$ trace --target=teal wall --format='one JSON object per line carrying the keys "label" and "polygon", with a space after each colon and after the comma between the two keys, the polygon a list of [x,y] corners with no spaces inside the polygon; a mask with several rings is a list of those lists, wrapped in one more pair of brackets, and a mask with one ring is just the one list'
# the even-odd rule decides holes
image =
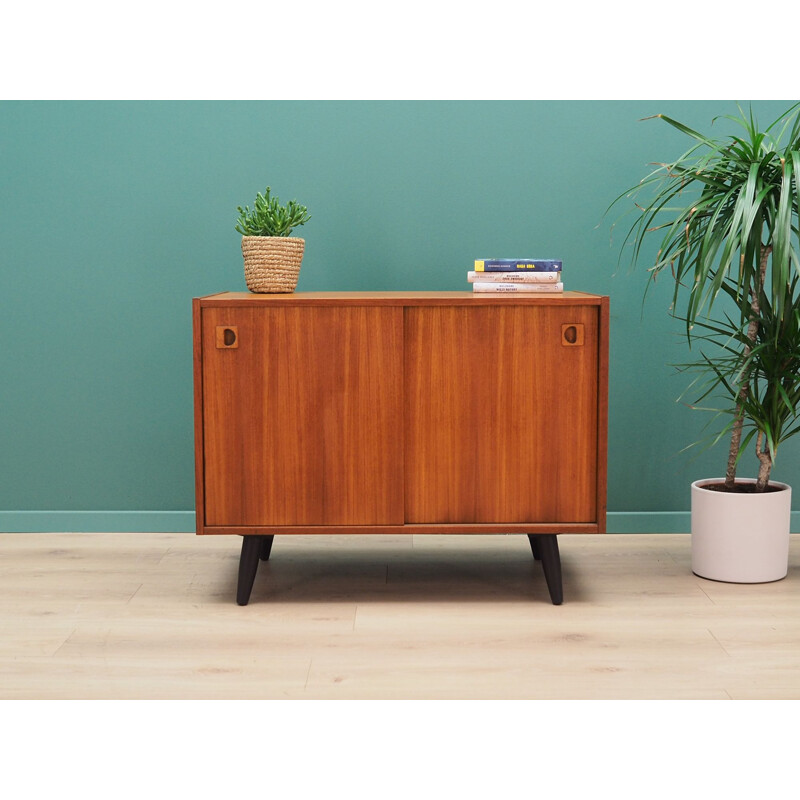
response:
{"label": "teal wall", "polygon": [[[648,163],[676,156],[685,149],[685,139],[659,120],[638,121],[661,111],[707,131],[714,115],[736,112],[730,101],[323,102],[3,102],[0,112],[0,512],[153,512],[156,529],[167,527],[168,512],[188,512],[194,508],[190,298],[218,291],[245,289],[234,210],[269,184],[282,200],[296,198],[308,206],[313,218],[301,232],[308,243],[298,290],[456,290],[468,288],[465,274],[475,256],[491,254],[538,254],[563,258],[566,288],[611,295],[609,511],[685,513],[690,480],[722,473],[724,450],[694,456],[678,451],[699,435],[707,418],[674,402],[684,384],[667,365],[685,357],[679,326],[668,316],[669,285],[659,285],[641,309],[646,270],[617,269],[620,235],[610,242],[610,220],[603,215],[612,199],[647,173]],[[782,449],[773,477],[800,486],[800,457],[793,441]],[[789,103],[760,101],[752,105],[763,122],[777,116]],[[31,525],[58,525],[59,516],[33,515]],[[751,459],[742,474],[756,471]]]}

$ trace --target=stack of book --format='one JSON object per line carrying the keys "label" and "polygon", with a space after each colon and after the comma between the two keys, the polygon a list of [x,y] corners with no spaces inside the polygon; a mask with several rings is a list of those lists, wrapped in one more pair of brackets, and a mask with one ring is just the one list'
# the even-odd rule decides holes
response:
{"label": "stack of book", "polygon": [[468,280],[472,285],[474,293],[559,293],[565,291],[562,279],[562,264],[561,260],[545,259],[515,259],[494,258],[475,260],[473,271],[468,272]]}

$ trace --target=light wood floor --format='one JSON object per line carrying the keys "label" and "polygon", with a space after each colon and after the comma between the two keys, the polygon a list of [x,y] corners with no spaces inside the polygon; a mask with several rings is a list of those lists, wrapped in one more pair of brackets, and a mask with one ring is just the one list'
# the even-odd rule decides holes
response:
{"label": "light wood floor", "polygon": [[560,535],[565,601],[559,608],[550,604],[540,564],[534,562],[525,536],[276,536],[270,562],[262,562],[248,607],[234,603],[241,537],[198,537],[192,534],[39,534],[0,534],[0,698],[53,699],[61,698],[534,699],[800,699],[800,535],[792,538],[789,577],[773,584],[733,585],[703,580],[691,574],[689,535]]}

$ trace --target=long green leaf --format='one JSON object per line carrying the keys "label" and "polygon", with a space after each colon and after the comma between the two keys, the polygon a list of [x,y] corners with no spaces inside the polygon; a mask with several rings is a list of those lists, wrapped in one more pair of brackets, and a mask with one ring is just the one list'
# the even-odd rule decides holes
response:
{"label": "long green leaf", "polygon": [[773,303],[776,307],[778,319],[782,318],[785,293],[785,287],[789,280],[790,261],[789,252],[791,247],[792,193],[792,174],[793,166],[791,161],[784,161],[777,216],[774,223],[772,238],[773,247],[772,256],[772,287]]}

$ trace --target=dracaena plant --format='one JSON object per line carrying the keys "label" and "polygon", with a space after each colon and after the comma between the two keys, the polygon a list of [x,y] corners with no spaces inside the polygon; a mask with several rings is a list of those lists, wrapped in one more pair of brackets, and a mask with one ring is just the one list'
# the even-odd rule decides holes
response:
{"label": "dracaena plant", "polygon": [[299,204],[293,200],[288,202],[285,206],[280,204],[279,198],[271,196],[271,190],[268,185],[264,194],[258,193],[255,200],[253,209],[238,207],[239,217],[235,227],[236,231],[245,236],[275,236],[284,237],[289,236],[294,228],[304,225],[310,218],[306,207]]}
{"label": "dracaena plant", "polygon": [[[754,438],[759,467],[755,488],[758,492],[766,488],[779,443],[800,432],[797,410],[800,399],[800,294],[796,275],[790,282],[789,292],[791,303],[785,306],[782,317],[778,318],[767,294],[763,290],[760,296],[755,341],[748,336],[752,318],[745,325],[728,315],[717,321],[697,320],[695,339],[712,348],[712,355],[702,351],[699,359],[679,366],[683,370],[693,370],[699,373],[686,392],[695,391],[697,397],[691,407],[716,412],[716,417],[726,421],[721,430],[708,438],[711,445],[732,432],[735,424],[740,424],[743,432],[736,460]],[[704,405],[711,397],[723,399],[723,406]],[[724,284],[722,289],[732,296],[736,294],[736,287]]]}
{"label": "dracaena plant", "polygon": [[727,395],[730,405],[722,411],[731,417],[715,439],[731,434],[724,488],[733,492],[741,450],[755,437],[759,468],[756,491],[765,490],[779,443],[797,431],[791,424],[800,396],[796,390],[797,360],[788,356],[799,345],[797,273],[800,269],[798,210],[800,206],[800,104],[795,104],[762,131],[751,112],[726,117],[743,131],[721,140],[708,137],[665,115],[656,116],[693,140],[688,150],[672,162],[661,163],[637,185],[619,196],[610,207],[633,198],[635,217],[622,245],[630,247],[632,264],[641,260],[643,243],[655,239],[660,246],[648,273],[651,281],[667,268],[675,282],[671,312],[685,322],[685,331],[690,348],[695,338],[714,347],[689,367],[704,370],[707,378],[700,400],[716,389]]}

